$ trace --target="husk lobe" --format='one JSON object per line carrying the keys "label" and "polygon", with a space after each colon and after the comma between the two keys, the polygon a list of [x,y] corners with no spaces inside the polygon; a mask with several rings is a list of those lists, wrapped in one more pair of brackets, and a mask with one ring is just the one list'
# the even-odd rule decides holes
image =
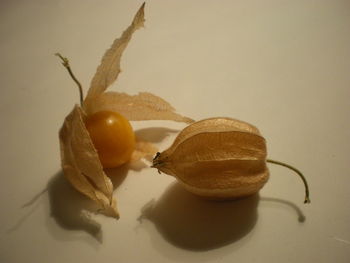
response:
{"label": "husk lobe", "polygon": [[77,104],[66,118],[62,127],[59,132],[61,155],[61,165],[65,176],[72,185],[79,191],[98,203],[100,206],[102,212],[112,217],[119,218],[119,214],[116,208],[116,203],[113,197],[113,186],[111,180],[107,177],[99,160],[97,152],[91,140],[84,123],[85,114]]}

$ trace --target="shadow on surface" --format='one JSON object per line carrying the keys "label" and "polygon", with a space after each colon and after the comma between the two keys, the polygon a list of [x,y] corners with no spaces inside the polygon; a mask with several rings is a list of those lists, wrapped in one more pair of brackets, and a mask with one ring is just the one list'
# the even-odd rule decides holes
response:
{"label": "shadow on surface", "polygon": [[[50,213],[51,215],[59,226],[67,230],[80,230],[89,234],[97,240],[97,241],[102,242],[102,234],[101,225],[91,218],[91,214],[95,214],[100,208],[96,203],[74,189],[66,179],[62,171],[60,171],[54,176],[50,180],[47,187],[50,206]],[[130,169],[142,169],[142,164],[126,164],[119,168],[109,169],[105,171],[112,181],[115,189],[123,182],[127,174]]]}
{"label": "shadow on surface", "polygon": [[154,199],[143,207],[141,212],[140,221],[147,219],[154,223],[157,229],[164,238],[175,246],[185,249],[197,251],[203,251],[218,248],[232,243],[239,240],[250,232],[254,226],[257,220],[257,205],[259,201],[259,195],[254,195],[244,199],[223,202],[204,200],[184,190],[179,183],[173,183],[156,202]]}
{"label": "shadow on surface", "polygon": [[50,208],[50,215],[54,218],[56,223],[61,227],[67,230],[81,230],[86,232],[95,238],[97,241],[102,242],[102,234],[101,227],[98,223],[91,219],[85,211],[94,212],[98,210],[98,206],[92,201],[87,198],[74,189],[64,177],[62,170],[56,174],[48,183],[48,192]]}
{"label": "shadow on surface", "polygon": [[[61,170],[51,178],[48,184],[47,188],[49,199],[51,215],[60,227],[67,230],[77,230],[83,231],[89,234],[99,242],[102,242],[102,234],[101,225],[91,218],[91,214],[97,213],[100,207],[99,207],[91,200],[75,190],[65,178],[63,173]],[[149,166],[141,161],[128,163],[118,168],[106,169],[105,172],[112,182],[115,189],[122,184],[127,175],[129,170],[139,171]],[[151,142],[159,142],[162,140],[172,132],[178,132],[175,130],[158,127],[153,128],[148,128],[137,130],[136,134],[138,137]]]}
{"label": "shadow on surface", "polygon": [[22,225],[36,210],[39,206],[40,204],[39,199],[46,193],[47,189],[46,188],[37,194],[30,200],[25,203],[20,207],[23,209],[27,209],[27,212],[21,217],[20,217],[12,227],[8,229],[6,233],[9,234],[19,229]]}

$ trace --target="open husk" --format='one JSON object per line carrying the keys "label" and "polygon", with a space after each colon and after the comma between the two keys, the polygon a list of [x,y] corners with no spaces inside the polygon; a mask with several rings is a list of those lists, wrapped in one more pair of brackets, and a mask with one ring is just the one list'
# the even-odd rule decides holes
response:
{"label": "open husk", "polygon": [[195,194],[211,199],[233,199],[251,195],[259,191],[267,181],[269,176],[269,172],[266,165],[266,159],[267,153],[265,140],[261,135],[258,129],[252,125],[238,120],[227,118],[212,118],[193,123],[184,129],[177,137],[171,147],[161,153],[157,154],[153,161],[153,166],[160,171],[173,176],[177,178],[182,185],[189,191]]}
{"label": "open husk", "polygon": [[85,116],[82,110],[79,106],[75,106],[71,113],[67,116],[59,134],[61,150],[61,156],[62,168],[65,176],[72,185],[79,191],[98,203],[105,214],[119,219],[119,214],[116,208],[116,204],[113,198],[113,186],[111,181],[104,172],[96,151],[90,138],[84,123]]}
{"label": "open husk", "polygon": [[[107,176],[104,171],[95,148],[84,123],[86,116],[101,110],[106,110],[115,111],[123,115],[129,120],[171,120],[188,123],[192,122],[192,119],[175,113],[175,109],[167,102],[157,96],[150,93],[140,93],[139,95],[131,96],[123,93],[113,92],[105,92],[108,87],[116,80],[120,72],[120,62],[123,52],[127,46],[134,32],[144,26],[144,3],[136,14],[130,26],[123,32],[122,36],[114,41],[112,45],[106,52],[93,78],[86,97],[82,103],[82,107],[76,105],[68,116],[67,116],[59,133],[61,156],[61,163],[65,176],[76,189],[98,203],[101,209],[99,211],[107,215],[115,218],[119,218],[119,214],[116,207],[116,202],[113,196],[113,186],[111,181]],[[143,141],[137,138],[135,150],[130,161],[138,160],[146,156],[153,155],[158,150],[149,142]],[[63,60],[63,64],[80,87],[80,83],[72,75],[67,59],[58,54]]]}

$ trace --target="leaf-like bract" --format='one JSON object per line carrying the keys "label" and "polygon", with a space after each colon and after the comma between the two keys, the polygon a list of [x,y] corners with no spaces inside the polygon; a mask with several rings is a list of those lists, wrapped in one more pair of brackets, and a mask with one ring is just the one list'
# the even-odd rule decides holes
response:
{"label": "leaf-like bract", "polygon": [[94,97],[93,103],[88,104],[85,108],[89,115],[102,110],[107,110],[114,111],[119,113],[131,121],[148,120],[171,120],[181,122],[190,123],[194,120],[176,113],[173,107],[163,99],[157,96],[147,92],[142,92],[136,95],[129,95],[125,93],[111,92],[106,92]]}
{"label": "leaf-like bract", "polygon": [[144,8],[145,4],[143,4],[136,14],[133,20],[131,25],[123,32],[122,36],[114,41],[111,47],[107,50],[102,59],[101,63],[96,72],[91,82],[91,85],[86,98],[87,100],[105,91],[117,78],[121,70],[120,67],[120,63],[121,57],[131,38],[134,32],[141,27],[143,27],[145,19],[144,18]]}
{"label": "leaf-like bract", "polygon": [[98,203],[101,206],[102,212],[110,216],[117,218],[119,217],[116,207],[116,203],[112,196],[113,190],[113,186],[111,181],[104,172],[96,150],[94,147],[84,123],[84,114],[81,108],[76,105],[70,114],[66,118],[61,129],[59,134],[60,142],[62,167],[66,177],[75,188],[79,191]]}

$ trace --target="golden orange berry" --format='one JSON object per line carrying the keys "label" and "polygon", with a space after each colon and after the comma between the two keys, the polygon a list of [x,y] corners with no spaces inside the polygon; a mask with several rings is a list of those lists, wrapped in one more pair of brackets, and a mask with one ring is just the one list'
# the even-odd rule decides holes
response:
{"label": "golden orange berry", "polygon": [[104,168],[110,168],[119,166],[129,161],[134,150],[135,146],[135,136],[132,127],[127,119],[118,113],[110,111],[101,111],[88,116],[85,122],[86,127],[93,143],[98,153],[101,163]]}

